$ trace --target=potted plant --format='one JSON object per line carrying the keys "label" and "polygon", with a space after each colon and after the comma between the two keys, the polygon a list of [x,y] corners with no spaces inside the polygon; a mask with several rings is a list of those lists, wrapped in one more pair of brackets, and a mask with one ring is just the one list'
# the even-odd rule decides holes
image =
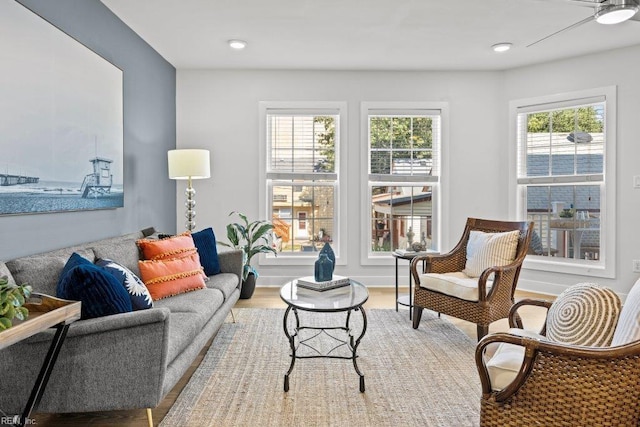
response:
{"label": "potted plant", "polygon": [[7,329],[13,326],[13,319],[25,320],[28,315],[28,310],[23,306],[31,294],[32,289],[29,285],[16,286],[18,285],[9,284],[6,276],[2,276],[0,279],[0,331]]}
{"label": "potted plant", "polygon": [[255,282],[258,276],[257,270],[251,265],[251,261],[254,256],[260,253],[266,253],[270,252],[277,255],[276,251],[270,244],[268,237],[274,228],[272,224],[267,221],[257,220],[250,222],[244,214],[233,211],[229,215],[237,215],[241,221],[232,223],[227,225],[227,236],[229,243],[220,242],[225,246],[243,250],[244,256],[243,283],[240,298],[245,299],[251,298],[255,288]]}

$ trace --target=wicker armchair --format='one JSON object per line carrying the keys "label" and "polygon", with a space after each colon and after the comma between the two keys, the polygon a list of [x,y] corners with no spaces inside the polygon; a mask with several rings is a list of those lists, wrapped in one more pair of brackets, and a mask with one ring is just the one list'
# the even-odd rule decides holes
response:
{"label": "wicker armchair", "polygon": [[[413,314],[413,329],[418,328],[424,308],[465,320],[476,324],[478,341],[487,334],[490,323],[508,317],[510,309],[514,303],[514,294],[522,264],[528,250],[533,229],[533,222],[509,222],[472,218],[468,218],[462,237],[451,252],[441,255],[426,255],[413,258],[411,266],[411,273],[415,282]],[[505,232],[520,230],[515,259],[510,264],[486,269],[477,280],[477,299],[473,301],[457,297],[446,293],[421,286],[421,274],[460,272],[465,268],[467,243],[472,229],[489,233]],[[493,275],[493,284],[488,292],[487,280]]]}
{"label": "wicker armchair", "polygon": [[[496,333],[481,339],[476,349],[476,362],[482,385],[480,427],[527,426],[539,425],[548,427],[561,426],[638,426],[640,417],[640,340],[613,347],[587,347],[541,340],[509,333]],[[493,390],[485,359],[485,351],[489,344],[508,343],[525,347],[524,360],[513,381],[500,391]],[[508,320],[512,327],[522,327],[517,311],[523,305],[551,306],[551,302],[532,300],[521,300],[512,309]],[[546,323],[540,334],[545,335]]]}

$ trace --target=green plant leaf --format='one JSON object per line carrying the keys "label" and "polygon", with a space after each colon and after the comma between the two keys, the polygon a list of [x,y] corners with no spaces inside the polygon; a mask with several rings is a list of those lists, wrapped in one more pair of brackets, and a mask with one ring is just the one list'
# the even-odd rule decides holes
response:
{"label": "green plant leaf", "polygon": [[5,317],[9,319],[13,319],[15,316],[15,307],[11,304],[8,305],[8,309],[6,312],[4,316]]}
{"label": "green plant leaf", "polygon": [[0,317],[0,331],[3,330],[10,328],[12,325],[12,323],[10,319],[4,317]]}
{"label": "green plant leaf", "polygon": [[26,320],[29,314],[28,310],[24,307],[20,307],[16,309],[16,313],[15,317],[19,319],[20,320]]}
{"label": "green plant leaf", "polygon": [[5,316],[11,306],[11,304],[7,301],[2,301],[0,304],[0,316]]}

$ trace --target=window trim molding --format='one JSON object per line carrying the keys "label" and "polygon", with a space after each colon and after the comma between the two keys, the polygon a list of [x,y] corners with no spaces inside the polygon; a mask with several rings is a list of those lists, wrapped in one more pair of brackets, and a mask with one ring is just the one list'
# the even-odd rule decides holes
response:
{"label": "window trim molding", "polygon": [[[334,212],[338,242],[338,250],[336,250],[336,265],[347,265],[347,205],[348,201],[347,194],[348,177],[346,168],[348,163],[347,155],[348,141],[348,110],[346,101],[258,101],[258,113],[259,126],[258,143],[259,147],[258,188],[262,188],[258,195],[259,210],[266,219],[269,215],[266,197],[271,197],[267,180],[272,179],[276,180],[281,179],[287,174],[277,173],[267,173],[267,167],[266,163],[268,156],[266,140],[267,136],[266,121],[268,111],[292,115],[327,114],[337,114],[339,118],[339,138],[336,144],[336,169],[335,174],[327,174],[337,177],[334,193],[334,198],[339,204],[338,210]],[[279,253],[277,257],[266,254],[258,254],[258,265],[279,265],[284,266],[313,265],[317,257],[317,253],[312,252],[308,255]]]}
{"label": "window trim molding", "polygon": [[[442,101],[361,101],[360,106],[360,182],[360,190],[361,194],[360,209],[361,226],[360,231],[360,245],[359,249],[361,265],[393,265],[395,260],[390,252],[383,252],[378,255],[370,255],[369,250],[370,244],[369,240],[370,222],[369,214],[371,205],[369,191],[369,114],[385,114],[394,116],[428,114],[439,114],[440,118],[439,170],[438,179],[428,178],[416,181],[411,177],[406,177],[405,181],[397,183],[400,185],[414,186],[419,183],[433,184],[432,200],[437,200],[436,206],[432,213],[432,221],[435,227],[435,232],[432,237],[433,245],[438,249],[442,242],[442,212],[448,211],[447,185],[449,169],[448,164],[449,154],[448,150],[449,142],[449,103]],[[387,182],[386,178],[378,181]]]}
{"label": "window trim molding", "polygon": [[540,256],[527,256],[522,267],[528,270],[611,278],[615,278],[617,258],[616,249],[616,167],[617,123],[617,85],[574,91],[509,101],[509,156],[510,160],[509,175],[509,215],[523,220],[526,210],[526,201],[523,194],[519,191],[520,185],[525,185],[529,182],[518,182],[518,165],[517,114],[544,110],[568,107],[591,102],[595,99],[605,103],[605,126],[606,138],[604,154],[605,159],[604,170],[604,191],[601,197],[601,203],[604,208],[601,212],[601,242],[605,256],[599,264],[587,263],[571,259],[561,261]]}

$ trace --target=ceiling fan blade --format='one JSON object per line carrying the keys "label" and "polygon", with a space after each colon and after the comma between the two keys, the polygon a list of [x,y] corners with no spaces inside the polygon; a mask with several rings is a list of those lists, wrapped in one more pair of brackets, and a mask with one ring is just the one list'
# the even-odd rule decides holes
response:
{"label": "ceiling fan blade", "polygon": [[609,2],[609,0],[544,0],[547,1],[552,1],[557,3],[562,2],[562,3],[585,7],[595,8],[603,4],[605,4]]}
{"label": "ceiling fan blade", "polygon": [[564,32],[575,28],[589,22],[594,20],[594,16],[590,16],[586,18],[569,26],[562,29],[544,37],[526,46],[526,47],[530,47],[547,39],[554,36]]}

